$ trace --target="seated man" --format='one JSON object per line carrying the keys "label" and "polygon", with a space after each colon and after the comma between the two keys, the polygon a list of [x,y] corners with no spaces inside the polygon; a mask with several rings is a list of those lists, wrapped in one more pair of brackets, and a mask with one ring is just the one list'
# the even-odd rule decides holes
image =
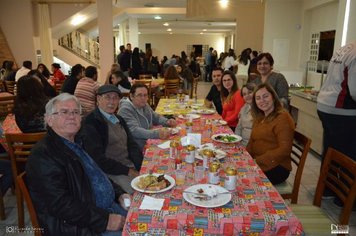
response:
{"label": "seated man", "polygon": [[141,151],[142,151],[145,145],[147,139],[167,139],[171,133],[166,129],[162,128],[152,130],[153,125],[160,125],[174,127],[176,126],[176,121],[173,119],[168,119],[164,117],[153,111],[151,107],[147,104],[148,98],[148,89],[146,85],[140,83],[136,83],[131,87],[130,94],[130,99],[122,99],[120,103],[119,115],[124,118],[132,134],[139,146]]}
{"label": "seated man", "polygon": [[83,141],[84,148],[88,153],[96,162],[101,169],[113,180],[123,188],[126,192],[133,193],[133,190],[130,185],[132,179],[137,176],[143,159],[143,155],[133,137],[123,118],[115,114],[119,105],[121,93],[117,87],[113,85],[103,85],[98,89],[97,98],[98,107],[85,118],[82,125]]}
{"label": "seated man", "polygon": [[206,97],[205,102],[205,106],[209,108],[213,107],[213,103],[215,107],[217,112],[221,115],[222,113],[222,104],[220,90],[221,92],[222,83],[221,85],[221,80],[223,73],[223,69],[221,68],[214,68],[212,72],[212,79],[213,85],[212,85],[210,90]]}
{"label": "seated man", "polygon": [[124,198],[130,198],[130,195],[124,193],[120,187],[109,180],[92,159],[81,147],[79,137],[76,135],[80,128],[81,116],[81,105],[76,97],[67,93],[63,93],[47,102],[45,120],[48,126],[48,132],[44,139],[37,143],[31,152],[26,168],[29,191],[35,207],[40,225],[44,231],[43,235],[121,235],[120,229],[122,229],[125,222]]}

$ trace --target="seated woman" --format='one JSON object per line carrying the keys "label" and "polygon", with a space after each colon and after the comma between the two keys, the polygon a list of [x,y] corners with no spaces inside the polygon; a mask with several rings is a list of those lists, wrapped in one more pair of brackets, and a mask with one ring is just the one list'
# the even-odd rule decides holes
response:
{"label": "seated woman", "polygon": [[112,84],[118,87],[120,91],[120,92],[125,93],[129,93],[131,88],[131,84],[128,79],[124,74],[122,71],[114,71],[109,79],[109,84]]}
{"label": "seated woman", "polygon": [[276,93],[270,85],[267,83],[265,84],[261,84],[255,89],[251,106],[251,110],[254,121],[251,136],[247,146],[247,150],[255,160],[267,177],[274,185],[281,183],[287,179],[292,169],[290,157],[292,148],[295,125],[291,115],[283,108],[279,99]]}
{"label": "seated woman", "polygon": [[46,130],[45,127],[44,117],[45,109],[45,104],[47,103],[48,99],[43,90],[43,86],[39,80],[36,76],[31,76],[27,75],[20,78],[17,83],[17,95],[14,106],[14,111],[16,123],[22,132],[27,133],[38,132],[42,132]]}
{"label": "seated woman", "polygon": [[33,76],[41,82],[43,89],[43,90],[45,94],[48,98],[52,98],[56,96],[56,92],[54,88],[47,80],[44,76],[45,75],[41,74],[38,70],[31,70],[28,74],[28,75]]}
{"label": "seated woman", "polygon": [[251,106],[253,94],[254,89],[256,85],[253,83],[249,83],[245,85],[244,84],[241,90],[241,95],[245,101],[245,105],[242,107],[238,116],[239,120],[238,124],[234,133],[242,137],[241,145],[246,146],[250,138],[251,133],[253,121],[251,113]]}
{"label": "seated woman", "polygon": [[48,80],[49,79],[51,75],[49,70],[46,66],[45,64],[41,63],[39,65],[38,63],[37,70],[38,71]]}
{"label": "seated woman", "polygon": [[148,139],[167,139],[171,133],[166,129],[161,128],[152,130],[153,125],[160,125],[172,127],[176,127],[176,121],[173,119],[168,119],[152,110],[152,108],[147,104],[148,98],[148,89],[146,85],[140,83],[136,83],[131,87],[130,94],[130,99],[121,99],[118,113],[126,122],[135,140],[139,146],[142,151]]}
{"label": "seated woman", "polygon": [[223,103],[223,108],[222,117],[227,123],[234,132],[238,122],[238,113],[239,115],[241,109],[244,104],[244,101],[239,90],[238,89],[237,81],[235,75],[232,71],[227,70],[223,74],[221,81],[222,86],[221,87],[221,95]]}

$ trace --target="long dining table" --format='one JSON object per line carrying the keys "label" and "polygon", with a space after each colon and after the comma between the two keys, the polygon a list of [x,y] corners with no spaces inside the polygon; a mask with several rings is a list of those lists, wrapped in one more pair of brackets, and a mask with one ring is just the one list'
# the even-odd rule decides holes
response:
{"label": "long dining table", "polygon": [[[225,152],[226,156],[220,160],[220,186],[224,186],[224,168],[233,166],[237,171],[237,178],[236,187],[231,193],[231,200],[225,204],[217,207],[211,207],[207,205],[196,206],[188,202],[183,196],[184,190],[195,185],[208,183],[207,172],[202,180],[196,181],[194,177],[194,166],[202,164],[202,160],[196,158],[193,164],[183,162],[181,169],[185,171],[186,175],[184,183],[180,185],[176,185],[164,192],[150,193],[136,191],[133,195],[133,199],[128,213],[123,231],[123,235],[237,235],[303,235],[303,228],[300,222],[268,179],[243,146],[238,143],[221,143],[211,139],[211,134],[232,134],[232,130],[221,121],[221,117],[216,113],[212,114],[201,114],[193,119],[192,133],[201,133],[201,144],[213,143],[214,148]],[[155,173],[167,175],[175,179],[175,160],[169,157],[169,149],[161,149],[158,145],[168,140],[149,139],[145,145],[144,158],[141,169],[139,174]],[[180,141],[187,133],[185,129],[186,117],[175,113],[179,129],[178,133],[171,136],[170,140]],[[155,210],[141,209],[143,201],[147,196],[163,200],[162,208]],[[166,110],[170,107],[179,106],[183,111],[183,105],[172,99],[160,100],[158,111]],[[187,101],[185,114],[192,112],[200,112],[198,107],[202,106],[202,102]],[[187,154],[183,148],[180,154],[183,161]]]}

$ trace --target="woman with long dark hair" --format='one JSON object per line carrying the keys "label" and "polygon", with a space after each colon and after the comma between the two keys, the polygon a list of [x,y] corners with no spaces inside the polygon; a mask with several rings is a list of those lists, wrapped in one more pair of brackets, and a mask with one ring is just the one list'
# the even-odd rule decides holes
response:
{"label": "woman with long dark hair", "polygon": [[17,83],[17,94],[14,106],[14,112],[16,123],[20,130],[25,133],[40,132],[45,131],[44,115],[45,113],[45,106],[49,98],[44,94],[43,86],[39,78],[35,75],[27,75],[20,78]]}

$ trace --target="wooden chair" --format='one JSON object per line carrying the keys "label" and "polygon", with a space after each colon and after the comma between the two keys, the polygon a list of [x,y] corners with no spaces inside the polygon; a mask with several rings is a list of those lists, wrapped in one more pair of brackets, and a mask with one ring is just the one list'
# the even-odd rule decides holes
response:
{"label": "wooden chair", "polygon": [[165,80],[164,83],[165,97],[168,98],[172,94],[178,94],[178,91],[180,87],[180,80],[179,78],[177,79],[173,79]]}
{"label": "wooden chair", "polygon": [[16,82],[14,81],[5,81],[5,86],[6,92],[12,93],[12,94],[16,95]]}
{"label": "wooden chair", "polygon": [[356,162],[349,157],[332,148],[329,148],[326,154],[320,175],[315,193],[313,206],[307,206],[292,204],[291,207],[293,211],[301,222],[306,235],[330,235],[330,225],[336,222],[332,222],[325,212],[320,209],[323,192],[327,186],[344,204],[337,224],[348,225],[352,209],[355,202],[356,194]]}
{"label": "wooden chair", "polygon": [[0,92],[2,92],[6,91],[6,88],[5,81],[0,81]]}
{"label": "wooden chair", "polygon": [[[31,150],[34,145],[45,136],[46,132],[42,132],[38,133],[31,133],[9,134],[10,133],[4,134],[8,145],[11,164],[13,175],[13,179],[16,180],[18,175],[24,171],[24,168]],[[15,186],[17,202],[18,220],[18,227],[23,229],[24,225],[24,210],[23,201],[19,187],[15,181]]]}
{"label": "wooden chair", "polygon": [[194,98],[192,97],[197,96],[197,89],[199,78],[200,77],[195,77],[197,78],[193,78],[192,84],[189,95],[191,99],[192,98]]}
{"label": "wooden chair", "polygon": [[275,186],[278,191],[284,199],[291,199],[291,203],[296,204],[298,200],[299,189],[302,175],[305,163],[308,153],[310,149],[311,140],[307,137],[295,130],[293,144],[291,156],[292,166],[293,164],[297,167],[294,179],[293,185],[289,184],[286,180],[285,182]]}
{"label": "wooden chair", "polygon": [[14,104],[16,97],[15,95],[8,95],[10,96],[1,97],[0,95],[0,118],[6,117],[8,114],[13,112]]}
{"label": "wooden chair", "polygon": [[22,172],[19,176],[18,175],[16,180],[20,191],[21,195],[24,199],[26,203],[29,213],[32,225],[33,228],[37,230],[34,231],[34,235],[36,236],[40,236],[42,235],[40,229],[41,228],[38,221],[36,211],[33,204],[29,191],[27,187],[26,178],[26,172]]}
{"label": "wooden chair", "polygon": [[147,80],[152,79],[152,74],[140,74],[139,76],[139,80]]}

